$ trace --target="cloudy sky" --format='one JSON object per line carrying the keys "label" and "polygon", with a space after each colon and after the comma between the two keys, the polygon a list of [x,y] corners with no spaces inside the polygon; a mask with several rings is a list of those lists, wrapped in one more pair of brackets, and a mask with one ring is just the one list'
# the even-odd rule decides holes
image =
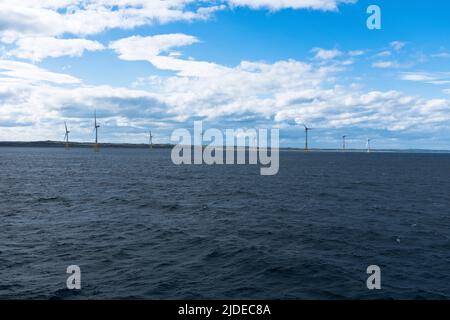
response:
{"label": "cloudy sky", "polygon": [[[146,142],[148,129],[152,128],[156,142],[167,142],[174,128],[191,128],[194,120],[204,120],[204,128],[281,128],[281,145],[295,147],[303,144],[302,122],[314,128],[311,139],[312,147],[336,147],[345,133],[350,147],[363,148],[367,137],[372,137],[376,148],[415,148],[450,149],[450,2],[446,0],[393,1],[389,0],[151,0],[0,0],[0,140],[62,140],[66,120],[73,140],[90,141],[93,137],[93,113],[96,108],[101,123],[100,140],[111,142]],[[368,30],[366,9],[372,3],[382,8],[382,30]]]}

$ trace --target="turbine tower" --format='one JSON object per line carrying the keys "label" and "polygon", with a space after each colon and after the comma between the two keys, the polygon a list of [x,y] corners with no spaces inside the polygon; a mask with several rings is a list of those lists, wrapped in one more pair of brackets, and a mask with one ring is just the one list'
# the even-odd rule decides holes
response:
{"label": "turbine tower", "polygon": [[309,152],[308,139],[308,132],[313,129],[308,127],[304,124],[303,125],[305,129],[305,147],[304,151],[307,152]]}
{"label": "turbine tower", "polygon": [[343,142],[343,150],[345,153],[346,149],[346,140],[347,136],[345,135],[342,136]]}
{"label": "turbine tower", "polygon": [[368,137],[366,146],[367,148],[367,153],[370,153],[371,151],[371,144],[370,144],[372,140],[373,139],[369,139]]}
{"label": "turbine tower", "polygon": [[150,149],[153,149],[153,139],[152,132],[150,129],[149,134],[149,145]]}
{"label": "turbine tower", "polygon": [[69,149],[69,135],[70,131],[68,129],[66,121],[65,123],[65,134],[64,138],[65,146],[66,149]]}
{"label": "turbine tower", "polygon": [[96,110],[94,113],[94,122],[95,138],[95,151],[97,152],[99,151],[98,136],[98,128],[101,126],[97,123]]}

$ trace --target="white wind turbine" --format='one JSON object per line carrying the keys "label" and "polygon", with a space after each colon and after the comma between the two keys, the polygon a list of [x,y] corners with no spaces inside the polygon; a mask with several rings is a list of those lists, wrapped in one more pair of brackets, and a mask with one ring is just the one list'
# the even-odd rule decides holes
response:
{"label": "white wind turbine", "polygon": [[149,143],[150,149],[153,149],[153,137],[151,129],[149,132]]}
{"label": "white wind turbine", "polygon": [[64,135],[65,148],[68,149],[69,147],[69,135],[70,131],[68,129],[66,121],[65,123],[65,137]]}
{"label": "white wind turbine", "polygon": [[371,143],[372,139],[368,138],[367,141],[366,145],[367,151],[367,153],[370,153],[371,151]]}
{"label": "white wind turbine", "polygon": [[99,152],[98,135],[98,129],[100,126],[97,122],[96,111],[95,109],[94,116],[94,122],[95,138],[95,151]]}

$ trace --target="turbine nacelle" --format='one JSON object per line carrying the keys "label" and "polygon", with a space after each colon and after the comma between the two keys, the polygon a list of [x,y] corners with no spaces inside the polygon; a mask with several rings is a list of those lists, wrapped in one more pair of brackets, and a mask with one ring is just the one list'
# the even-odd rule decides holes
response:
{"label": "turbine nacelle", "polygon": [[94,113],[94,123],[95,139],[95,151],[99,151],[98,138],[98,128],[100,128],[100,126],[97,122],[96,110]]}

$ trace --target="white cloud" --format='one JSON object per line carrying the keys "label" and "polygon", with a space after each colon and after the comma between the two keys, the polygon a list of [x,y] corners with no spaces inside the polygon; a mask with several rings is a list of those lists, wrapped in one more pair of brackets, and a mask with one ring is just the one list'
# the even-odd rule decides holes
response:
{"label": "white cloud", "polygon": [[400,64],[394,61],[379,61],[372,64],[372,67],[377,68],[383,69],[394,68],[400,68],[401,66]]}
{"label": "white cloud", "polygon": [[149,61],[162,53],[166,53],[171,49],[198,43],[199,41],[196,37],[189,35],[177,33],[178,34],[167,34],[144,37],[138,36],[134,36],[118,40],[110,43],[109,47],[114,50],[119,54],[119,58],[125,60],[147,60]]}
{"label": "white cloud", "polygon": [[228,0],[229,3],[235,6],[246,6],[255,9],[267,8],[271,10],[278,10],[291,8],[292,9],[312,9],[328,11],[336,11],[339,4],[354,3],[358,0]]}
{"label": "white cloud", "polygon": [[288,8],[297,9],[336,10],[339,4],[357,2],[352,0],[216,0],[206,1],[184,0],[60,0],[53,1],[49,0],[40,1],[28,0],[21,1],[12,0],[2,0],[0,4],[0,39],[4,42],[12,43],[23,37],[53,37],[68,34],[79,36],[93,35],[113,28],[132,29],[140,26],[178,21],[191,21],[208,19],[215,11],[224,10],[231,6],[245,6],[254,9],[262,9],[279,10]]}
{"label": "white cloud", "polygon": [[440,85],[449,84],[450,82],[450,73],[434,73],[420,72],[412,73],[414,72],[409,72],[407,73],[402,73],[400,76],[401,79],[407,81],[423,82],[431,84]]}
{"label": "white cloud", "polygon": [[365,51],[361,50],[356,50],[354,51],[350,51],[348,54],[349,56],[354,57],[361,56],[365,54]]}
{"label": "white cloud", "polygon": [[0,83],[17,82],[23,82],[23,81],[31,83],[40,82],[44,81],[59,84],[77,84],[81,82],[80,80],[74,77],[69,75],[51,72],[31,64],[20,62],[8,60],[0,60]]}
{"label": "white cloud", "polygon": [[403,80],[410,81],[417,81],[424,82],[433,81],[435,78],[427,74],[421,73],[406,73],[401,76],[402,81]]}
{"label": "white cloud", "polygon": [[69,34],[81,36],[97,34],[103,31],[114,28],[131,29],[139,26],[177,21],[190,21],[208,18],[212,12],[225,8],[221,4],[212,5],[205,2],[199,3],[192,0],[102,0],[42,1],[28,1],[2,0],[0,7],[0,23],[1,27],[0,38],[5,42],[13,42],[23,37],[38,36],[60,36],[64,34]]}
{"label": "white cloud", "polygon": [[[20,1],[11,0],[2,0],[0,4],[0,42],[8,44],[16,44],[17,48],[7,53],[9,57],[14,56],[35,61],[40,61],[49,57],[72,56],[80,56],[85,51],[95,51],[103,49],[100,43],[81,38],[115,28],[124,29],[133,29],[140,26],[179,21],[207,20],[215,11],[224,10],[231,6],[244,6],[256,9],[263,9],[278,10],[287,8],[302,9],[335,10],[339,4],[355,2],[347,0],[293,0],[273,1],[255,0],[251,1],[239,0],[216,0],[206,1],[184,0],[50,0],[39,1],[29,0]],[[164,60],[161,64],[167,64]]]}
{"label": "white cloud", "polygon": [[392,52],[387,50],[380,52],[374,56],[378,57],[388,57],[392,55]]}
{"label": "white cloud", "polygon": [[292,121],[306,121],[313,124],[318,128],[328,129],[348,127],[395,131],[408,130],[423,123],[444,124],[450,120],[449,101],[430,102],[417,97],[409,96],[396,91],[380,92],[376,91],[365,92],[336,85],[329,87],[328,79],[333,76],[333,71],[295,61],[280,61],[273,64],[244,62],[226,73],[212,79],[171,77],[159,85],[160,94],[175,113],[179,114],[180,119],[187,120],[194,116],[206,117],[209,122],[221,122],[225,119],[245,119],[250,116],[272,125],[280,125]]}
{"label": "white cloud", "polygon": [[[25,124],[39,125],[40,130],[46,138],[52,138],[51,126],[62,118],[69,118],[83,128],[88,126],[93,108],[98,108],[108,126],[115,127],[144,128],[150,123],[165,128],[200,117],[218,125],[228,122],[250,121],[271,126],[284,126],[290,122],[308,121],[318,128],[328,129],[348,127],[395,131],[410,130],[418,126],[434,128],[447,125],[450,120],[450,101],[443,99],[426,100],[419,97],[409,96],[397,91],[375,91],[365,92],[356,86],[344,87],[336,82],[341,69],[335,66],[324,66],[321,61],[310,63],[290,60],[268,63],[244,61],[233,68],[203,61],[183,60],[178,55],[170,55],[173,49],[199,42],[197,38],[182,34],[150,37],[131,37],[111,43],[111,47],[118,52],[122,59],[148,61],[160,69],[176,71],[176,75],[168,77],[153,76],[148,79],[138,79],[133,90],[103,86],[88,87],[66,75],[53,74],[29,64],[6,61],[0,63],[0,69],[4,70],[0,83],[0,91],[4,97],[2,109],[3,117]],[[44,84],[53,80],[53,84],[34,85],[34,80]],[[72,84],[71,89],[60,85],[61,83]],[[0,129],[0,135],[5,134],[8,129]],[[88,135],[91,131],[90,127],[84,132]],[[410,75],[408,79],[419,79]],[[20,110],[20,114],[10,115]]]}
{"label": "white cloud", "polygon": [[[446,112],[449,101],[440,101],[437,108],[437,103],[406,95],[396,91],[382,92],[374,91],[366,93],[353,86],[345,88],[334,83],[335,73],[340,71],[339,68],[303,63],[292,59],[271,64],[256,62],[243,62],[232,68],[214,64],[211,69],[221,68],[219,73],[212,72],[208,66],[205,71],[210,77],[196,76],[196,71],[167,78],[152,77],[147,85],[168,105],[179,121],[187,121],[193,117],[205,117],[209,122],[238,121],[250,118],[271,125],[283,126],[284,123],[303,120],[314,123],[316,127],[331,128],[351,127],[381,129],[393,131],[405,130],[424,123],[442,123],[449,120],[450,116]],[[146,88],[144,79],[139,79],[138,86]],[[149,61],[154,63],[154,56]]]}
{"label": "white cloud", "polygon": [[330,60],[338,57],[342,55],[342,52],[336,49],[328,50],[320,48],[315,48],[311,50],[313,51],[311,52],[315,53],[315,59],[320,60]]}
{"label": "white cloud", "polygon": [[217,75],[227,70],[227,68],[214,63],[199,61],[180,59],[179,54],[171,55],[162,55],[171,49],[193,44],[199,42],[197,38],[189,35],[181,34],[167,34],[148,37],[135,36],[119,40],[111,43],[109,47],[117,52],[120,59],[131,61],[147,61],[154,65],[157,69],[175,71],[181,76],[185,76],[208,77]]}
{"label": "white cloud", "polygon": [[398,41],[394,41],[390,43],[390,45],[394,50],[399,51],[406,46],[406,43],[404,42]]}
{"label": "white cloud", "polygon": [[450,58],[450,53],[446,52],[440,52],[442,53],[433,54],[432,57],[439,58]]}
{"label": "white cloud", "polygon": [[105,49],[102,44],[98,42],[84,39],[60,39],[48,37],[36,37],[34,38],[25,38],[19,39],[16,43],[17,48],[7,53],[11,56],[19,58],[31,60],[37,62],[49,57],[54,58],[64,56],[78,57],[82,55],[84,51],[97,51]]}
{"label": "white cloud", "polygon": [[[67,119],[77,140],[90,140],[92,136],[92,111],[98,109],[103,128],[113,133],[108,137],[108,141],[124,141],[135,142],[144,141],[138,132],[146,133],[149,126],[160,132],[172,129],[194,119],[203,118],[211,125],[231,125],[235,122],[257,125],[285,127],[292,122],[306,121],[321,129],[356,128],[383,130],[398,132],[420,128],[425,131],[447,126],[450,121],[450,101],[445,99],[433,99],[429,100],[395,91],[373,91],[365,92],[356,86],[347,87],[339,85],[336,81],[340,72],[338,68],[292,60],[268,63],[245,61],[233,67],[218,66],[221,70],[220,74],[211,73],[209,77],[202,77],[177,75],[169,77],[153,76],[147,80],[141,79],[136,84],[140,89],[129,89],[106,86],[87,86],[66,75],[54,74],[31,65],[8,61],[0,61],[0,70],[8,70],[9,74],[0,71],[0,116],[4,123],[0,125],[0,138],[31,139],[39,131],[39,139],[63,139],[54,128]],[[126,132],[137,132],[130,137]],[[167,51],[172,46],[163,46]],[[60,86],[62,82],[71,86]]]}
{"label": "white cloud", "polygon": [[450,89],[445,89],[442,91],[446,94],[450,95]]}

